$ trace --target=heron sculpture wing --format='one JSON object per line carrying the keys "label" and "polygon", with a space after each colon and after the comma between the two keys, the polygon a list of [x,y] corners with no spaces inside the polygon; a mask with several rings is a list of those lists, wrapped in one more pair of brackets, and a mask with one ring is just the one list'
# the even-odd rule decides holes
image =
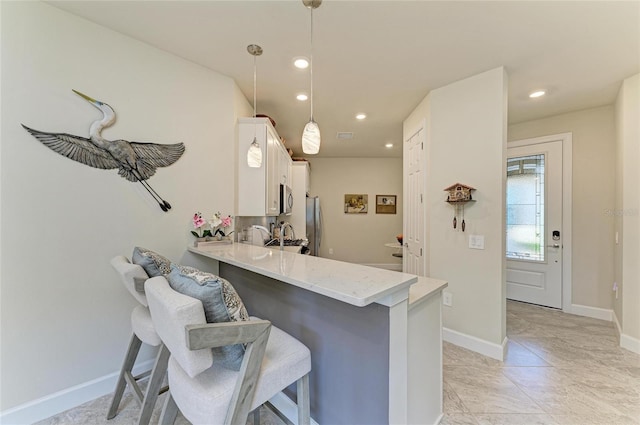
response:
{"label": "heron sculpture wing", "polygon": [[89,139],[65,133],[50,133],[38,131],[22,125],[26,130],[45,145],[54,151],[68,158],[92,167],[102,169],[112,169],[119,168],[121,164],[112,157],[110,153],[94,145]]}
{"label": "heron sculpture wing", "polygon": [[[158,167],[165,167],[171,165],[179,159],[185,151],[185,147],[183,143],[169,144],[143,143],[137,142],[130,142],[130,145],[134,151],[137,157],[136,162],[136,169],[141,179],[145,180],[152,176]],[[120,173],[122,176],[122,168]]]}

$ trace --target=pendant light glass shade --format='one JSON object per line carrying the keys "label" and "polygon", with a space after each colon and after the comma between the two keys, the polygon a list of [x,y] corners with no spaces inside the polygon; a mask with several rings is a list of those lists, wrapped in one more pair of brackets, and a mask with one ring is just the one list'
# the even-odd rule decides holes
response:
{"label": "pendant light glass shade", "polygon": [[303,131],[302,140],[302,146],[304,154],[316,154],[319,152],[321,141],[320,131],[318,126],[316,122],[311,119],[305,126]]}
{"label": "pendant light glass shade", "polygon": [[[251,143],[247,152],[247,165],[252,168],[260,168],[262,164],[262,149],[256,138],[255,129],[256,124],[254,124],[254,137],[252,143]],[[252,44],[247,46],[247,50],[254,58],[254,69],[253,106],[254,112],[253,117],[256,118],[256,84],[257,80],[256,57],[262,54],[263,50],[259,45]]]}
{"label": "pendant light glass shade", "polygon": [[320,131],[318,125],[313,118],[313,10],[321,5],[322,0],[303,0],[303,4],[310,9],[310,16],[311,20],[310,31],[311,52],[310,57],[310,98],[311,112],[309,122],[305,125],[302,136],[302,149],[305,154],[316,154],[319,152],[321,141]]}
{"label": "pendant light glass shade", "polygon": [[253,168],[257,168],[261,167],[262,163],[262,151],[260,146],[255,136],[250,146],[247,153],[247,163],[249,167]]}

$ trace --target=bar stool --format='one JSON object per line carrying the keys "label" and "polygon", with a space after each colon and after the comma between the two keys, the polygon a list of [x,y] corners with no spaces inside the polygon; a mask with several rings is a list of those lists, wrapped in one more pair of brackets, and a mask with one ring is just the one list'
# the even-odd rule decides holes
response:
{"label": "bar stool", "polygon": [[[218,323],[206,323],[202,301],[174,291],[164,276],[158,276],[145,281],[145,288],[153,321],[163,342],[171,352],[168,368],[169,394],[162,411],[161,424],[173,424],[179,411],[193,424],[245,424],[250,411],[254,410],[291,384],[297,383],[298,425],[310,424],[310,404],[308,375],[311,369],[310,350],[297,340],[265,320],[254,318],[248,321],[237,321]],[[246,343],[246,349],[239,372],[221,366],[210,348]]]}
{"label": "bar stool", "polygon": [[[137,424],[142,425],[148,425],[158,396],[168,388],[160,389],[166,372],[169,352],[162,342],[153,325],[148,307],[147,299],[144,293],[144,282],[148,279],[148,275],[140,265],[130,263],[125,256],[116,256],[111,260],[111,264],[118,273],[124,285],[127,289],[140,304],[134,308],[131,314],[132,335],[120,373],[111,404],[107,414],[107,420],[115,417],[125,389],[128,384],[136,400],[140,403],[141,407]],[[160,347],[152,370],[135,376],[131,373],[142,343],[156,347]],[[150,375],[146,393],[142,392],[138,381]]]}

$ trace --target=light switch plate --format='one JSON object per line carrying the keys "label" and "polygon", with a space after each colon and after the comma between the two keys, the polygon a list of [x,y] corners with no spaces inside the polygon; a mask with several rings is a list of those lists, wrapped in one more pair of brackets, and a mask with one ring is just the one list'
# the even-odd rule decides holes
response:
{"label": "light switch plate", "polygon": [[484,248],[484,235],[469,235],[469,248],[472,249],[478,249],[483,250]]}

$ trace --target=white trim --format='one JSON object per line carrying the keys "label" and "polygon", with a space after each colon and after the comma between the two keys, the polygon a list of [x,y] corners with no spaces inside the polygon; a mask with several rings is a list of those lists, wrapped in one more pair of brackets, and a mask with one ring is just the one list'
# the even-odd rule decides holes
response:
{"label": "white trim", "polygon": [[434,424],[435,425],[439,425],[443,419],[444,417],[444,413],[440,415]]}
{"label": "white trim", "polygon": [[[114,389],[121,371],[118,371],[107,375],[57,392],[6,410],[0,413],[0,423],[16,425],[21,424],[31,424],[40,421],[98,398],[111,393]],[[133,372],[137,375],[152,368],[156,357],[135,366]]]}
{"label": "white trim", "polygon": [[443,340],[486,356],[502,361],[504,360],[506,353],[508,338],[504,337],[502,344],[497,344],[466,334],[443,327],[442,331]]}
{"label": "white trim", "polygon": [[406,291],[407,299],[389,307],[389,372],[388,383],[389,381],[388,404],[389,408],[388,415],[389,424],[406,424],[408,421],[408,396],[407,394],[408,388],[408,299],[409,287]]}
{"label": "white trim", "polygon": [[[297,404],[293,402],[290,398],[280,391],[278,394],[277,394],[269,400],[270,404],[289,421],[295,425],[298,425],[298,419]],[[310,418],[311,425],[320,425],[312,418]]]}
{"label": "white trim", "polygon": [[622,328],[617,317],[617,316],[613,310],[612,319],[615,324],[618,334],[620,347],[626,349],[640,355],[640,340],[625,334],[622,332]]}
{"label": "white trim", "polygon": [[624,348],[637,354],[640,354],[640,339],[635,338],[625,334],[620,334],[620,347]]}
{"label": "white trim", "polygon": [[563,248],[562,297],[562,308],[564,312],[571,313],[572,301],[572,192],[572,132],[557,134],[520,140],[507,143],[507,148],[525,146],[557,141],[561,141],[563,149],[563,203],[562,210]]}
{"label": "white trim", "polygon": [[616,326],[617,333],[619,338],[622,333],[622,329],[616,314],[614,310],[613,312],[612,319]]}
{"label": "white trim", "polygon": [[578,315],[598,319],[608,321],[612,321],[614,315],[613,310],[581,305],[573,304],[571,306],[570,314]]}

